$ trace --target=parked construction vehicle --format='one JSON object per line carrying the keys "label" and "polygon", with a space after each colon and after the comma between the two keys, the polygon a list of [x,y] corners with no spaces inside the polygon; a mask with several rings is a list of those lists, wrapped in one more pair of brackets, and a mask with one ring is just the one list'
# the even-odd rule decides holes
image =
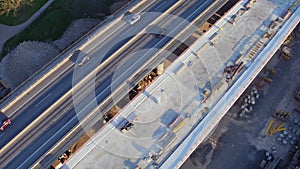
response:
{"label": "parked construction vehicle", "polygon": [[280,120],[286,121],[290,120],[289,119],[290,112],[278,111],[275,112],[271,115],[274,115],[272,116]]}
{"label": "parked construction vehicle", "polygon": [[244,62],[240,62],[239,64],[231,65],[232,66],[227,66],[225,67],[223,75],[225,75],[226,82],[230,82],[234,77],[235,75],[241,71],[244,66]]}
{"label": "parked construction vehicle", "polygon": [[263,77],[263,79],[262,77],[263,81],[270,83],[272,83],[273,80],[271,78],[267,77]]}
{"label": "parked construction vehicle", "polygon": [[266,68],[265,70],[265,74],[266,73],[273,75],[277,72],[273,69]]}
{"label": "parked construction vehicle", "polygon": [[281,55],[286,61],[289,61],[290,57],[290,56],[284,53]]}
{"label": "parked construction vehicle", "polygon": [[273,119],[271,120],[270,121],[265,131],[265,135],[270,134],[270,137],[272,137],[272,135],[276,133],[281,131],[285,131],[287,128],[284,127],[285,123],[284,122],[279,125],[279,126],[275,124],[274,125],[274,121]]}
{"label": "parked construction vehicle", "polygon": [[125,123],[120,129],[121,132],[124,133],[127,131],[129,131],[132,127],[133,129],[134,124],[128,121],[125,122]]}
{"label": "parked construction vehicle", "polygon": [[204,93],[201,93],[202,96],[201,103],[207,102],[206,101],[210,95],[211,93],[211,91],[209,89],[205,88],[203,92]]}

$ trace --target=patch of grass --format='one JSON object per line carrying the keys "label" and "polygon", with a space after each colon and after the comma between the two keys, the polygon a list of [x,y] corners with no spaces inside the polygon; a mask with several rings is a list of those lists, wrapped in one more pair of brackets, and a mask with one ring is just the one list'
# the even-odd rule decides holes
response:
{"label": "patch of grass", "polygon": [[23,7],[18,11],[16,13],[14,17],[13,12],[10,12],[7,16],[7,14],[0,15],[0,23],[6,25],[12,26],[20,24],[24,22],[28,19],[37,11],[49,0],[35,0],[29,5],[27,5]]}
{"label": "patch of grass", "polygon": [[72,21],[70,15],[64,10],[58,9],[54,9],[56,10],[52,10],[39,18],[39,19],[35,21],[27,28],[24,31],[9,39],[4,45],[2,53],[2,57],[8,53],[8,52],[19,44],[24,41],[34,40],[41,41],[49,41],[58,39],[64,32],[68,27]]}
{"label": "patch of grass", "polygon": [[19,44],[24,41],[34,40],[43,41],[49,41],[58,39],[65,31],[73,20],[84,18],[101,18],[107,15],[110,15],[110,11],[109,6],[118,1],[119,0],[55,0],[31,25],[22,32],[9,39],[4,45],[1,55],[1,58],[5,56],[7,53],[13,49]]}

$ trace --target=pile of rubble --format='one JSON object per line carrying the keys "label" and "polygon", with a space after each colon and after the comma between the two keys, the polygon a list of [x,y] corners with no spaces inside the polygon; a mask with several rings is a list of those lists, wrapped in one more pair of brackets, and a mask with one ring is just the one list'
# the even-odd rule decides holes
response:
{"label": "pile of rubble", "polygon": [[19,85],[23,82],[30,76],[32,75],[42,67],[45,65],[60,52],[48,43],[32,41],[27,41],[29,42],[24,42],[19,45],[5,57],[2,60],[0,64],[0,76],[2,80],[6,82],[8,86],[12,89],[16,88]]}
{"label": "pile of rubble", "polygon": [[253,105],[255,105],[256,101],[260,96],[258,92],[257,88],[253,87],[249,94],[245,95],[247,96],[242,99],[241,111],[238,111],[240,112],[234,114],[234,118],[248,118],[250,117],[250,113],[253,112]]}
{"label": "pile of rubble", "polygon": [[80,19],[73,21],[69,27],[65,32],[60,39],[53,41],[51,44],[61,51],[65,49],[69,46],[74,42],[85,34],[98,24],[99,24],[101,20],[97,19]]}

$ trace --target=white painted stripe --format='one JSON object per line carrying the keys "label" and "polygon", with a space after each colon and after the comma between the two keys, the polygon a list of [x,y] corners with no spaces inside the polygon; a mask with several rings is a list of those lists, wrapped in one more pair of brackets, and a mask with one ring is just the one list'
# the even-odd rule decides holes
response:
{"label": "white painted stripe", "polygon": [[40,102],[35,105],[35,107],[36,107],[48,98],[51,94],[50,92],[48,95],[43,98]]}
{"label": "white painted stripe", "polygon": [[127,37],[129,33],[133,28],[134,27],[129,27],[125,32],[120,35],[120,37]]}
{"label": "white painted stripe", "polygon": [[158,9],[164,5],[166,1],[163,2],[154,9]]}
{"label": "white painted stripe", "polygon": [[68,65],[67,69],[66,69],[59,73],[56,77],[52,78],[53,79],[41,88],[41,89],[34,93],[34,95],[33,95],[22,104],[14,111],[10,114],[7,116],[11,117],[12,116],[26,104],[39,94],[40,94],[41,90],[42,91],[52,83],[59,77],[63,74],[68,70],[69,70],[69,68],[73,66],[73,64],[69,66]]}

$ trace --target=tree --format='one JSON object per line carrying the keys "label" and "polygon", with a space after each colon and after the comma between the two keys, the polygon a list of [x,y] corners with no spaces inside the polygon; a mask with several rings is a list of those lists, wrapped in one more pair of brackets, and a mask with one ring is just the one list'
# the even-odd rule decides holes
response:
{"label": "tree", "polygon": [[15,17],[17,11],[18,11],[23,7],[27,5],[29,5],[34,1],[32,0],[0,0],[0,15],[6,14],[7,15],[12,12],[12,13]]}

